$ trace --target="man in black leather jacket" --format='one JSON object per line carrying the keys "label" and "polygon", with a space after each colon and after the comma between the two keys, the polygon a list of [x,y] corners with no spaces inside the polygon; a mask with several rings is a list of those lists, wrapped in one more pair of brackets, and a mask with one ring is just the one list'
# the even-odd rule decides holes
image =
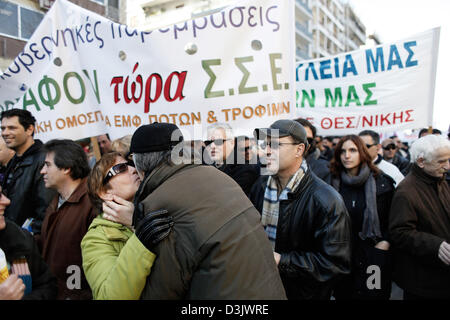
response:
{"label": "man in black leather jacket", "polygon": [[[276,227],[276,239],[272,239],[274,243],[274,255],[287,295],[288,299],[330,299],[333,287],[339,276],[350,273],[350,258],[351,253],[350,242],[350,219],[344,203],[340,195],[330,186],[317,177],[307,166],[303,156],[308,143],[305,130],[299,123],[291,120],[278,120],[268,129],[255,129],[255,136],[265,140],[268,163],[268,171],[272,171],[272,176],[261,176],[253,186],[249,197],[262,216],[262,223],[271,240],[270,225],[265,225],[267,211],[278,212]],[[291,191],[286,193],[286,188],[293,184],[293,179],[298,180]],[[278,210],[274,210],[272,205],[278,201]],[[278,190],[274,191],[274,184]],[[283,201],[283,194],[287,195]]]}
{"label": "man in black leather jacket", "polygon": [[1,126],[2,136],[8,148],[13,149],[16,153],[13,158],[9,161],[2,186],[5,195],[11,200],[11,204],[5,211],[5,216],[20,226],[22,226],[27,219],[33,219],[29,229],[34,234],[39,234],[46,209],[55,192],[45,188],[45,185],[40,170],[44,162],[45,156],[41,151],[42,143],[40,140],[34,140],[35,119],[29,111],[20,109],[13,109],[2,112],[1,117]]}

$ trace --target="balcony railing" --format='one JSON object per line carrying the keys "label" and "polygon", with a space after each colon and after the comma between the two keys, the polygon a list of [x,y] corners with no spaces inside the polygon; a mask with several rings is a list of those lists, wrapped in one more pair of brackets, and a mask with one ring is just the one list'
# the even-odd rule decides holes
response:
{"label": "balcony railing", "polygon": [[301,22],[296,21],[295,26],[296,24],[296,28],[305,34],[308,38],[312,39],[312,33],[308,30],[307,26],[300,23]]}
{"label": "balcony railing", "polygon": [[312,9],[308,7],[308,6],[305,0],[296,0],[297,3],[302,7],[310,14],[312,15]]}

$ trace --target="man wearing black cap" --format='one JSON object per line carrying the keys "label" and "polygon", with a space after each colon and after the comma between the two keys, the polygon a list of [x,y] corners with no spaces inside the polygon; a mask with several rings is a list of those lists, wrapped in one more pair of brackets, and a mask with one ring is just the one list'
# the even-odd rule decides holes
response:
{"label": "man wearing black cap", "polygon": [[260,217],[257,211],[236,182],[230,177],[211,166],[178,163],[183,137],[176,125],[165,123],[154,123],[139,127],[132,137],[130,149],[137,169],[143,181],[135,197],[134,225],[147,214],[159,209],[165,209],[173,219],[174,225],[172,232],[153,249],[157,258],[142,294],[142,299],[285,299],[286,295],[274,260],[271,248],[260,222]]}
{"label": "man wearing black cap", "polygon": [[308,167],[303,158],[308,145],[306,132],[302,125],[293,120],[278,120],[266,129],[256,129],[254,133],[257,140],[264,140],[262,145],[267,155],[267,170],[271,175],[261,176],[252,188],[250,199],[262,215],[261,221],[272,245],[276,262],[289,299],[330,299],[333,286],[340,276],[350,273],[350,220],[343,200],[335,190],[316,176]]}

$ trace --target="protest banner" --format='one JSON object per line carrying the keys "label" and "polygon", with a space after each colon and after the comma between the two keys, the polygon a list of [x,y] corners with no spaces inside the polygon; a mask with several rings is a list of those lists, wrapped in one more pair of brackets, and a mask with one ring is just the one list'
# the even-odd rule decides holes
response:
{"label": "protest banner", "polygon": [[363,130],[372,130],[384,132],[425,127],[432,125],[436,70],[440,28],[435,28],[430,30],[391,44],[385,44],[372,48],[366,48],[330,57],[298,62],[296,69],[296,116],[309,119],[316,127],[321,135],[341,135],[357,133]]}
{"label": "protest banner", "polygon": [[37,118],[36,137],[44,141],[54,138],[80,139],[108,132],[112,139],[133,133],[140,125],[156,122],[169,122],[177,124],[188,139],[203,139],[208,125],[217,122],[228,122],[235,130],[235,134],[251,135],[254,127],[267,127],[278,118],[293,118],[295,111],[294,4],[293,0],[266,0],[240,1],[213,14],[153,31],[136,30],[116,23],[65,0],[57,0],[48,12],[20,54],[0,77],[0,111],[15,108],[28,109]]}

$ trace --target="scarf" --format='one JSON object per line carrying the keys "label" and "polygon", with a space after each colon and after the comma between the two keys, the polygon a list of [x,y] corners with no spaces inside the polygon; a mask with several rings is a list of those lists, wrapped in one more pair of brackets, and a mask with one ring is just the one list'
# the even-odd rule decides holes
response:
{"label": "scarf", "polygon": [[371,239],[376,240],[377,238],[381,238],[381,234],[376,201],[376,184],[375,179],[368,166],[366,164],[361,167],[358,176],[352,176],[346,173],[345,171],[341,172],[340,179],[332,179],[332,185],[338,192],[340,187],[340,182],[346,185],[357,187],[364,187],[366,206],[363,215],[363,221],[362,230],[359,234],[359,236],[362,240]]}
{"label": "scarf", "polygon": [[290,179],[284,190],[279,190],[279,188],[276,177],[272,176],[268,178],[267,184],[265,189],[263,206],[261,222],[268,237],[273,249],[275,250],[276,234],[279,212],[279,205],[281,200],[288,200],[288,193],[293,192],[299,185],[303,177],[307,170],[307,165],[304,159],[299,169]]}

